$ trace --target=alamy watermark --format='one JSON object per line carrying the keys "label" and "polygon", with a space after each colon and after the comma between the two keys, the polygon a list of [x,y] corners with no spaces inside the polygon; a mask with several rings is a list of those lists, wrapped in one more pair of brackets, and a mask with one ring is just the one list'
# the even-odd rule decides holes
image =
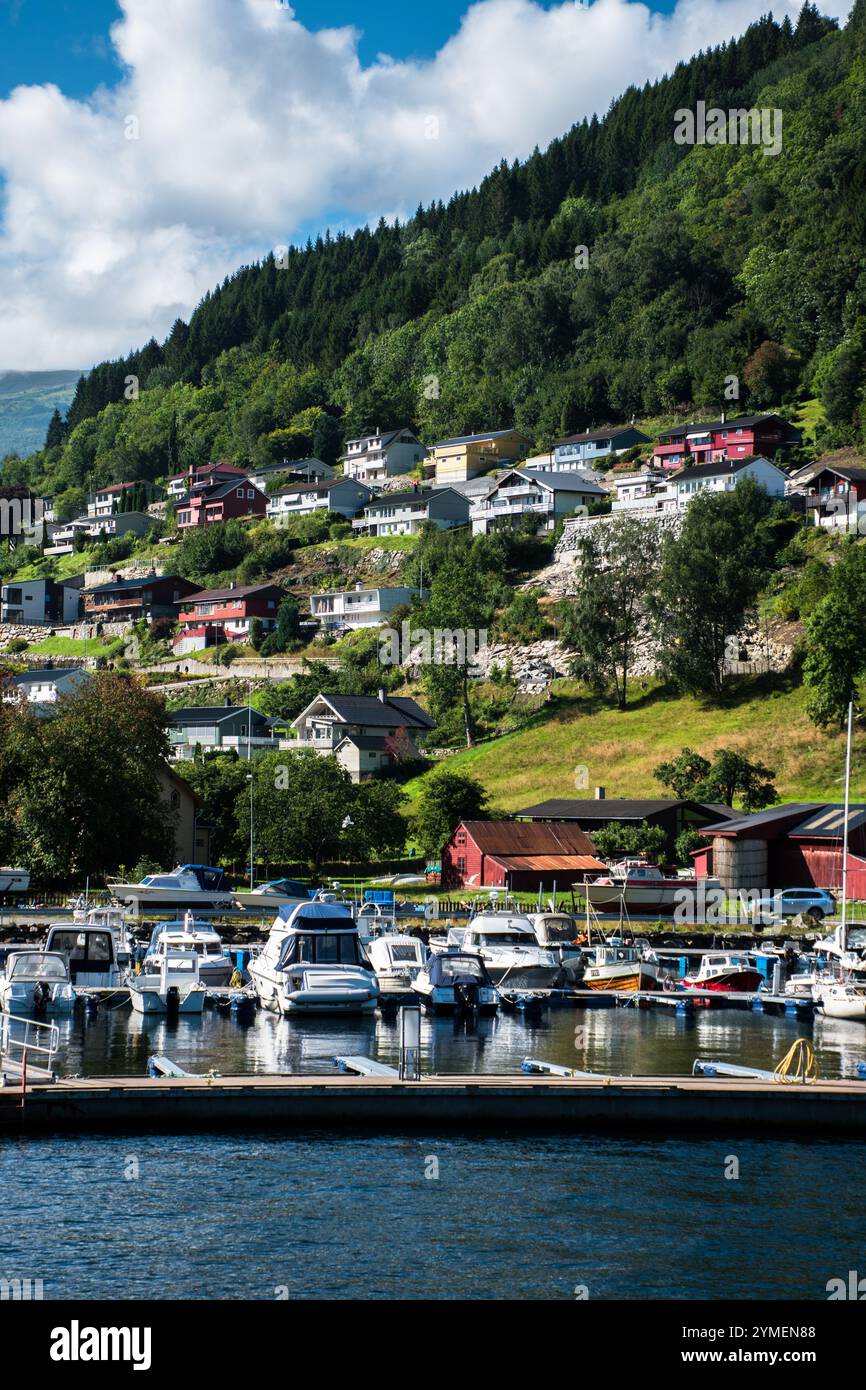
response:
{"label": "alamy watermark", "polygon": [[488,644],[488,629],[414,629],[408,620],[401,623],[401,629],[386,628],[381,631],[379,645],[379,661],[384,666],[419,665],[475,665],[486,652]]}
{"label": "alamy watermark", "polygon": [[782,134],[783,114],[780,108],[739,108],[726,111],[719,108],[707,108],[705,101],[697,101],[695,109],[681,108],[674,113],[674,142],[681,145],[714,145],[719,144],[760,146],[765,156],[776,156],[782,151]]}
{"label": "alamy watermark", "polygon": [[20,539],[27,544],[37,546],[41,544],[44,532],[45,503],[41,498],[25,497],[1,497],[0,502],[0,536]]}

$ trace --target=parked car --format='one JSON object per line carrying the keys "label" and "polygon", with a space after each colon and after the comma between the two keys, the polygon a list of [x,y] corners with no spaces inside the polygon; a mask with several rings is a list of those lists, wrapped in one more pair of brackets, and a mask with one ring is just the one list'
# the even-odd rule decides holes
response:
{"label": "parked car", "polygon": [[753,912],[755,920],[767,924],[803,913],[808,913],[818,921],[837,912],[837,905],[833,894],[827,890],[819,888],[788,888],[764,897],[755,905]]}

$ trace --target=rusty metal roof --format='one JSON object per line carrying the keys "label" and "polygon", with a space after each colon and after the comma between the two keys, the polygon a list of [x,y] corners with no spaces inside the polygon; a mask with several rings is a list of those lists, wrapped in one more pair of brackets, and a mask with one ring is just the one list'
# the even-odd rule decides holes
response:
{"label": "rusty metal roof", "polygon": [[588,834],[577,825],[568,823],[539,823],[492,820],[463,822],[463,827],[476,846],[485,853],[493,855],[503,854],[515,856],[534,855],[584,855],[595,859],[595,848]]}
{"label": "rusty metal roof", "polygon": [[606,864],[590,855],[561,855],[528,855],[520,856],[490,855],[491,861],[509,872],[531,871],[558,872],[569,872],[582,871],[599,873],[606,869]]}

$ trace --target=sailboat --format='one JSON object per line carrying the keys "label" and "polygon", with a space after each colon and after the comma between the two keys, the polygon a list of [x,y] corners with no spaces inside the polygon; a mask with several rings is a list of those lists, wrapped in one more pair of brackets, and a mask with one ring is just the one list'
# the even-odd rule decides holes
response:
{"label": "sailboat", "polygon": [[843,830],[841,920],[834,937],[834,949],[832,953],[840,972],[838,977],[831,977],[816,984],[814,994],[822,1012],[826,1017],[866,1022],[866,984],[861,973],[858,981],[855,971],[863,971],[863,961],[848,952],[847,929],[848,883],[848,852],[851,754],[853,721],[853,702],[849,702],[848,711]]}

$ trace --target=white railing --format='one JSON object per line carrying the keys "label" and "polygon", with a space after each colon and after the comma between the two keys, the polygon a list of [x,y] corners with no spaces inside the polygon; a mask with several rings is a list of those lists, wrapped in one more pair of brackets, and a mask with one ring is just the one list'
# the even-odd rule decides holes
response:
{"label": "white railing", "polygon": [[[32,1075],[39,1075],[43,1080],[53,1074],[53,1059],[59,1048],[59,1030],[56,1024],[37,1021],[33,1019],[3,1013],[0,1017],[0,1071],[10,1067],[21,1075],[22,1083],[26,1083],[28,1067]],[[23,1036],[13,1035],[23,1028]],[[10,1025],[18,1025],[14,1031]]]}

